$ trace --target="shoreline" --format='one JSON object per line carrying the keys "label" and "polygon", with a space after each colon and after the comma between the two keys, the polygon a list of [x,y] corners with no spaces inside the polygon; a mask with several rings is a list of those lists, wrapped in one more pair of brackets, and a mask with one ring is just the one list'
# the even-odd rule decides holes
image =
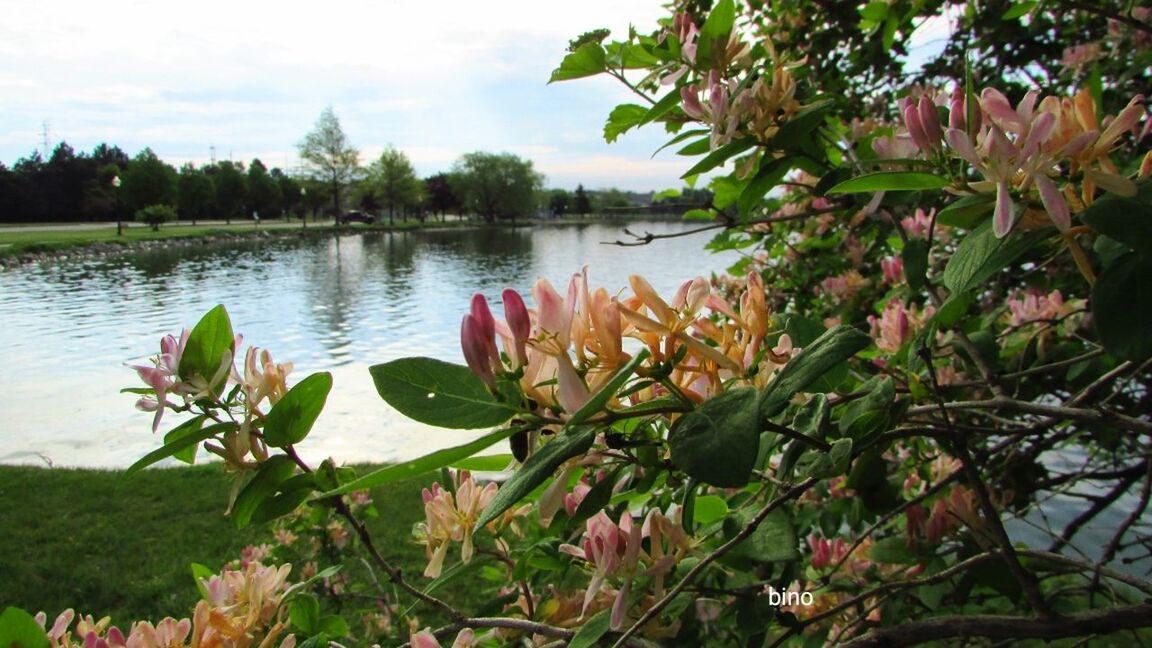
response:
{"label": "shoreline", "polygon": [[47,231],[38,225],[27,225],[28,231],[20,227],[0,228],[0,270],[12,270],[28,265],[100,258],[144,250],[243,242],[258,239],[281,238],[303,238],[370,233],[422,231],[465,228],[517,228],[543,226],[641,222],[657,220],[680,220],[674,216],[646,215],[642,218],[625,218],[597,215],[584,218],[526,219],[493,223],[462,219],[443,221],[410,221],[391,224],[354,225],[317,224],[306,227],[274,220],[255,227],[248,223],[227,225],[220,223],[197,225],[182,223],[155,231],[137,224],[125,229],[126,237],[111,236],[112,227],[73,229],[66,224]]}

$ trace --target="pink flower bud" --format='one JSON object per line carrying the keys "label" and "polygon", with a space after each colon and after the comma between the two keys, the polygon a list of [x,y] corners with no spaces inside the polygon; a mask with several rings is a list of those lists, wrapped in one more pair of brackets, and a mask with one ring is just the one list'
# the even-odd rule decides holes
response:
{"label": "pink flower bud", "polygon": [[516,345],[519,363],[526,364],[526,359],[524,355],[524,346],[531,334],[531,322],[529,312],[521,295],[516,291],[510,288],[504,290],[502,295],[505,317]]}
{"label": "pink flower bud", "polygon": [[461,345],[468,367],[490,387],[494,387],[494,378],[488,356],[487,347],[481,331],[482,326],[471,313],[463,317],[461,328]]}

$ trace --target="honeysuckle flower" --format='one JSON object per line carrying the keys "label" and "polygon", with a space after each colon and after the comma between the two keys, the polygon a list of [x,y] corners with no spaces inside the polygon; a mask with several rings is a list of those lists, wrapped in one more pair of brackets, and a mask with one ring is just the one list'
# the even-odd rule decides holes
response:
{"label": "honeysuckle flower", "polygon": [[838,563],[847,553],[848,546],[842,538],[838,537],[831,542],[826,538],[813,534],[808,536],[807,542],[813,553],[811,560],[811,566],[817,570],[822,570],[827,567]]}
{"label": "honeysuckle flower", "polygon": [[876,341],[877,347],[890,353],[896,353],[903,344],[910,340],[923,325],[935,312],[934,307],[930,306],[921,311],[914,305],[906,307],[899,299],[892,299],[887,305],[879,318],[871,315],[867,318],[872,330],[872,336]]}
{"label": "honeysuckle flower", "polygon": [[561,552],[580,558],[591,564],[593,568],[593,575],[585,594],[583,610],[584,614],[608,578],[612,577],[622,580],[623,584],[616,596],[610,619],[610,627],[618,630],[623,624],[632,582],[638,568],[641,549],[641,528],[633,523],[631,515],[626,511],[622,514],[618,525],[612,521],[603,510],[587,520],[581,548],[563,543],[559,548]]}
{"label": "honeysuckle flower", "polygon": [[178,620],[168,616],[154,626],[146,621],[139,622],[133,626],[126,642],[127,648],[181,648],[185,645],[192,629],[192,621],[186,618]]}
{"label": "honeysuckle flower", "polygon": [[[711,290],[706,280],[700,278],[687,282],[680,287],[674,300],[675,307],[665,302],[644,278],[638,275],[631,275],[630,282],[639,303],[650,311],[655,319],[649,317],[617,300],[617,305],[621,314],[640,332],[636,335],[648,344],[655,358],[661,359],[674,356],[678,341],[689,346],[689,352],[720,367],[738,372],[741,367],[714,348],[688,334],[688,329],[694,326],[702,308],[707,304]],[[664,341],[664,348],[660,348],[659,341]]]}
{"label": "honeysuckle flower", "polygon": [[[444,648],[428,628],[415,633],[411,636],[410,645],[414,648]],[[467,648],[476,645],[476,639],[474,631],[469,628],[464,628],[457,635],[450,648]]]}
{"label": "honeysuckle flower", "polygon": [[885,282],[890,285],[900,284],[903,279],[903,266],[902,257],[890,257],[880,260],[882,275]]}
{"label": "honeysuckle flower", "polygon": [[461,559],[464,563],[470,562],[474,554],[473,534],[480,514],[496,495],[499,486],[491,482],[481,488],[468,471],[461,471],[456,477],[456,496],[435,482],[432,488],[422,490],[426,518],[425,522],[418,524],[415,530],[418,541],[426,546],[429,561],[424,573],[425,577],[434,578],[440,575],[450,542],[462,542]]}
{"label": "honeysuckle flower", "polygon": [[266,398],[271,405],[276,404],[287,391],[286,378],[293,368],[293,363],[274,363],[270,351],[249,347],[245,355],[244,371],[242,375],[233,368],[232,379],[240,385],[245,396],[245,405],[250,419],[253,414],[259,414],[259,407]]}

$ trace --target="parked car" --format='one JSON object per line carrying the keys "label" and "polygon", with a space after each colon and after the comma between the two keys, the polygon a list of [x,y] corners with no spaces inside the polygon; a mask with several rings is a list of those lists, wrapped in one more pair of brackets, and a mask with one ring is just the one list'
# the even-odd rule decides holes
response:
{"label": "parked car", "polygon": [[338,224],[360,223],[371,224],[376,221],[376,217],[357,210],[346,212],[338,218]]}

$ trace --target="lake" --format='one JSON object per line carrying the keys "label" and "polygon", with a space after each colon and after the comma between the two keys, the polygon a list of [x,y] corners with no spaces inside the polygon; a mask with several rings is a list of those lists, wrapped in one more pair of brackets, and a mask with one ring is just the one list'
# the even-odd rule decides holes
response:
{"label": "lake", "polygon": [[142,363],[158,351],[161,336],[192,326],[212,306],[224,303],[245,343],[269,349],[277,361],[295,363],[290,385],[314,371],[332,371],[335,385],[325,410],[301,450],[308,461],[375,462],[404,460],[475,438],[473,433],[434,429],[408,420],[389,408],[376,394],[367,367],[404,356],[423,355],[463,364],[459,343],[459,324],[475,291],[486,294],[500,317],[499,295],[506,286],[522,291],[531,306],[530,285],[543,276],[563,291],[570,276],[587,264],[591,284],[614,292],[627,287],[629,274],[640,273],[668,297],[686,279],[721,271],[739,259],[739,253],[712,254],[704,250],[709,233],[658,240],[647,246],[623,247],[606,243],[627,238],[622,229],[663,234],[682,232],[697,226],[659,221],[642,223],[451,229],[302,238],[267,238],[236,244],[199,245],[137,251],[120,256],[53,263],[0,272],[0,320],[4,329],[0,357],[0,463],[123,468],[161,444],[162,434],[181,419],[168,413],[158,435],[151,434],[151,415],[134,410],[135,395],[118,393],[121,387],[142,385],[126,364]]}

